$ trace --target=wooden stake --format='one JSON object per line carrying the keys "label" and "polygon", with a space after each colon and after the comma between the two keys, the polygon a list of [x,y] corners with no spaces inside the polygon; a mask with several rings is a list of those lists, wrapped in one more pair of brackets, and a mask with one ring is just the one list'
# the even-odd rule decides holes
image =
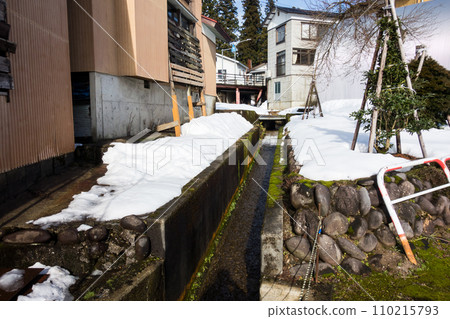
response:
{"label": "wooden stake", "polygon": [[201,98],[202,110],[202,116],[206,116],[207,115],[206,110],[206,104],[204,94],[204,88],[202,88],[200,98]]}
{"label": "wooden stake", "polygon": [[194,120],[194,112],[191,93],[191,88],[189,85],[187,88],[187,96],[189,112],[189,120],[190,122],[193,118]]}
{"label": "wooden stake", "polygon": [[177,137],[181,135],[180,119],[176,93],[173,80],[173,76],[171,67],[170,58],[169,61],[169,81],[171,90],[172,106],[172,110],[173,118],[174,122],[178,122],[178,124],[175,128],[175,134]]}
{"label": "wooden stake", "polygon": [[[316,257],[315,274],[315,281],[317,284],[318,280],[318,274],[319,268],[318,270],[319,264],[319,251],[317,247],[316,249]],[[318,207],[319,225],[321,225],[320,221],[321,215],[321,205],[319,202]],[[318,245],[318,243],[320,236],[321,227],[319,227],[319,232],[317,236],[317,241],[316,245]]]}

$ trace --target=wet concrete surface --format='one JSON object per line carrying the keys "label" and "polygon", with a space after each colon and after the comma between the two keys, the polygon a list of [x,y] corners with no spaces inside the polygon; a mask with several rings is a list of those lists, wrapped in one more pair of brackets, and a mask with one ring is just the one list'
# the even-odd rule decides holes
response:
{"label": "wet concrete surface", "polygon": [[265,192],[268,188],[278,132],[270,130],[263,141],[259,154],[264,162],[256,160],[248,177],[246,183],[221,239],[201,287],[198,293],[199,300],[239,301],[244,300],[259,300],[259,291],[261,271],[261,232],[267,196]]}

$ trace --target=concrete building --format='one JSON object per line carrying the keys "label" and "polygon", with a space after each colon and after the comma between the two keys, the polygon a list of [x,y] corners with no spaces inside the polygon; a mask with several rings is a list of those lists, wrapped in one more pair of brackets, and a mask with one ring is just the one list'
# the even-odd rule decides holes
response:
{"label": "concrete building", "polygon": [[269,14],[264,24],[268,30],[268,52],[267,75],[267,93],[268,107],[271,109],[276,109],[280,110],[293,107],[301,107],[305,106],[306,101],[314,71],[314,66],[316,54],[316,49],[321,32],[325,23],[332,22],[329,18],[325,19],[322,13],[295,8],[277,7]]}
{"label": "concrete building", "polygon": [[[52,173],[59,162],[70,160],[74,151],[74,139],[84,142],[131,136],[146,128],[155,129],[157,125],[175,121],[175,112],[179,118],[178,125],[188,121],[191,117],[213,112],[216,98],[215,67],[215,40],[218,36],[225,41],[229,40],[222,28],[201,16],[201,0],[82,0],[74,1],[52,0],[0,0],[0,156],[0,203],[8,193],[23,191],[39,178]],[[177,98],[177,111],[173,106],[173,93]],[[189,109],[188,92],[194,105]]]}
{"label": "concrete building", "polygon": [[[210,50],[207,40],[202,37],[201,0],[119,0],[115,1],[101,0],[84,0],[78,2],[81,6],[72,1],[68,1],[72,80],[74,87],[74,103],[75,137],[82,137],[94,140],[109,139],[136,134],[145,128],[154,129],[157,125],[174,121],[172,110],[172,102],[170,80],[174,82],[178,105],[178,111],[181,124],[189,120],[189,114],[187,94],[190,90],[194,106],[200,101],[201,92],[205,87],[205,49]],[[194,107],[194,116],[201,116],[201,108]],[[213,99],[208,98],[209,109],[213,109]],[[209,95],[213,97],[212,90],[208,89]]]}

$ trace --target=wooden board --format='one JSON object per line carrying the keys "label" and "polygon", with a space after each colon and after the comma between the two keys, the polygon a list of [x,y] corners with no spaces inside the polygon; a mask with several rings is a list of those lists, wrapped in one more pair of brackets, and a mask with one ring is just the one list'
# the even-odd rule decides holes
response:
{"label": "wooden board", "polygon": [[159,125],[158,125],[156,130],[159,132],[165,130],[172,128],[173,128],[179,125],[179,123],[178,121],[175,121],[167,123]]}
{"label": "wooden board", "polygon": [[6,73],[10,73],[10,60],[6,57],[1,57],[0,55],[0,72]]}
{"label": "wooden board", "polygon": [[[19,288],[13,291],[5,291],[0,289],[0,300],[5,301],[11,301],[16,300],[19,295],[24,295],[31,292],[31,288],[33,284],[37,283],[44,276],[39,275],[44,268],[26,268],[23,276],[23,280]],[[0,276],[12,270],[11,268],[6,269],[5,267],[0,270]],[[48,277],[47,276],[44,280]]]}

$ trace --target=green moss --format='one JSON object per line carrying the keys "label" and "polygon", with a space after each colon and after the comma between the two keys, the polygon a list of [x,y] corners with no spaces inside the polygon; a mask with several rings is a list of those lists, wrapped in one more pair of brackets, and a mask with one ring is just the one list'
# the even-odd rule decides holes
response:
{"label": "green moss", "polygon": [[[387,272],[380,273],[374,272],[367,276],[352,276],[358,283],[358,285],[340,270],[336,277],[337,279],[334,285],[333,300],[371,300],[370,295],[376,300],[432,300],[434,301],[450,299],[450,281],[448,274],[450,270],[450,266],[447,260],[450,250],[447,244],[442,244],[435,240],[431,241],[428,249],[422,248],[423,243],[420,239],[414,242],[415,247],[416,245],[415,255],[418,262],[418,267],[414,268],[408,276],[404,277]],[[362,287],[368,294],[367,294],[359,287]]]}
{"label": "green moss", "polygon": [[83,300],[87,300],[86,301],[91,299],[95,297],[95,293],[92,291],[87,292],[84,296],[83,299]]}
{"label": "green moss", "polygon": [[[266,204],[267,207],[274,207],[277,201],[281,201],[284,193],[282,189],[283,180],[284,178],[283,174],[286,167],[285,165],[280,164],[281,150],[281,146],[282,145],[278,144],[275,151],[273,163],[272,171],[269,182],[268,194]],[[283,132],[283,130],[281,127],[278,134],[278,140],[281,140]]]}
{"label": "green moss", "polygon": [[390,183],[391,182],[391,178],[389,176],[385,175],[384,176],[384,182],[386,183]]}

